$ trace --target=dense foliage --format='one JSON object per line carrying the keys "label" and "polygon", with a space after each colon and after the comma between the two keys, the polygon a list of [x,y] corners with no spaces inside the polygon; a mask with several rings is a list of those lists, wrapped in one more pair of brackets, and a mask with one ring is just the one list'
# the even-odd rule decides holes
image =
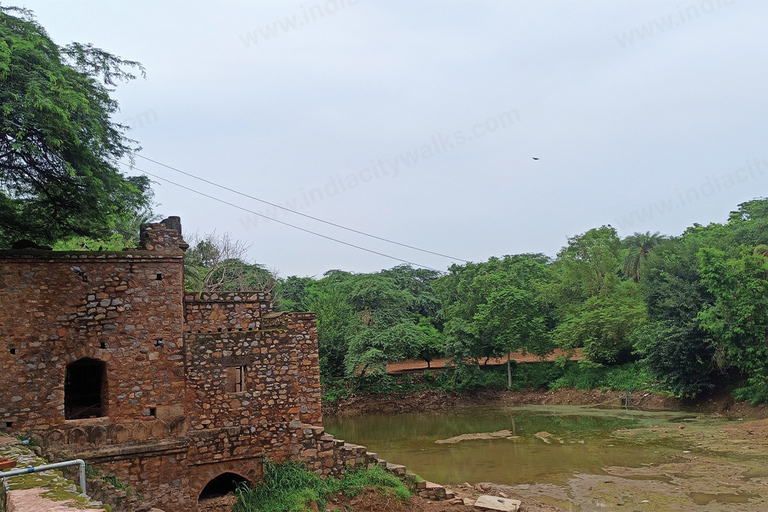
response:
{"label": "dense foliage", "polygon": [[[385,374],[386,363],[408,358],[429,361],[440,356],[449,358],[449,369],[436,377],[424,376],[423,383],[448,390],[527,385],[548,386],[603,386],[606,381],[622,389],[652,388],[682,397],[693,397],[717,387],[735,387],[735,396],[759,403],[768,400],[768,199],[758,199],[741,204],[724,224],[694,225],[676,238],[649,233],[635,233],[622,240],[611,226],[601,226],[572,237],[553,261],[540,253],[493,257],[485,262],[451,266],[445,274],[403,266],[370,274],[354,274],[338,270],[329,271],[320,279],[292,277],[276,282],[285,305],[318,313],[321,372],[326,382],[339,378],[359,390],[403,390],[403,384],[392,384]],[[489,372],[487,362],[515,350],[543,356],[555,349],[583,349],[586,360],[576,364],[549,363],[544,370],[531,373],[523,364]]]}
{"label": "dense foliage", "polygon": [[131,236],[132,219],[146,212],[150,200],[148,180],[144,177],[124,177],[117,167],[118,161],[136,149],[124,134],[126,128],[111,121],[110,116],[118,110],[117,102],[109,96],[116,82],[135,78],[127,69],[136,68],[143,73],[143,68],[136,62],[123,60],[93,46],[74,43],[62,47],[55,44],[27,10],[0,6],[0,246],[7,246],[17,239],[31,239],[39,243],[52,243],[59,239],[73,235],[107,237],[115,233]]}

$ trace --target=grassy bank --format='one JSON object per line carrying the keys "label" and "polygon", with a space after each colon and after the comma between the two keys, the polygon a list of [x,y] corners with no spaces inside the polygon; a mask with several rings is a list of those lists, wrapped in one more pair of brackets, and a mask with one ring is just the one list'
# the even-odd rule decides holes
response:
{"label": "grassy bank", "polygon": [[340,479],[333,478],[323,479],[315,473],[308,470],[301,464],[294,462],[278,464],[266,461],[263,480],[253,487],[241,486],[237,491],[238,500],[232,512],[298,512],[308,510],[326,510],[326,502],[341,498],[352,499],[367,488],[376,488],[381,493],[393,495],[403,500],[410,498],[410,492],[400,480],[379,467],[349,471]]}

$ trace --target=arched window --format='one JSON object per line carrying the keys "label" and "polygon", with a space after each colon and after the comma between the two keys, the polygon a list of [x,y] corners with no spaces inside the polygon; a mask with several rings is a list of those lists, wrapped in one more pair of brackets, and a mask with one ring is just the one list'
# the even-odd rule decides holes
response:
{"label": "arched window", "polygon": [[106,416],[107,391],[106,364],[99,360],[84,358],[71,363],[66,367],[64,392],[65,396],[65,419],[80,419]]}
{"label": "arched window", "polygon": [[209,499],[218,498],[234,492],[237,487],[242,483],[249,483],[247,479],[234,473],[228,472],[220,475],[209,481],[200,494],[198,501]]}

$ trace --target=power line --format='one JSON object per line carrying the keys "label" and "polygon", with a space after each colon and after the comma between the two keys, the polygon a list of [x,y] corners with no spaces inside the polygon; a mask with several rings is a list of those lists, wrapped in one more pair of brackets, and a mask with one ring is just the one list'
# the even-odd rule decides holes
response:
{"label": "power line", "polygon": [[208,184],[239,195],[271,206],[328,225],[382,241],[426,253],[466,263],[470,261],[425,249],[402,243],[361,231],[307,214],[282,206],[242,192],[195,175],[147,157],[137,154],[138,157]]}
{"label": "power line", "polygon": [[131,165],[119,161],[120,164],[143,173],[147,175],[213,200],[283,225],[338,243],[370,253],[374,254],[415,266],[438,272],[443,272],[431,267],[413,262],[383,253],[334,238],[308,229],[275,219],[246,208],[186,186]]}

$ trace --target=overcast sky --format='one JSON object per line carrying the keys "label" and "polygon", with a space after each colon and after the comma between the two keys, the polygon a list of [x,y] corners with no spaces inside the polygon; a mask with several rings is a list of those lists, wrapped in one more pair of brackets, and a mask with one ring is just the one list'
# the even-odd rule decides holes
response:
{"label": "overcast sky", "polygon": [[[553,257],[570,237],[609,223],[624,237],[640,230],[677,235],[693,223],[722,222],[739,203],[768,194],[768,93],[768,2],[712,0],[661,2],[477,2],[398,2],[341,0],[290,2],[31,1],[2,3],[29,7],[57,44],[91,43],[123,58],[137,60],[145,65],[148,77],[118,86],[115,96],[122,108],[115,120],[133,126],[129,135],[141,143],[143,156],[241,192],[346,227],[464,260],[479,261],[508,254],[540,251]],[[251,244],[250,259],[279,271],[281,275],[321,276],[329,268],[371,273],[401,262],[299,231],[154,178],[158,213],[181,216],[185,233],[227,232]],[[445,271],[453,260],[379,241],[304,218],[199,181],[139,158],[136,167],[254,212],[413,263]]]}

